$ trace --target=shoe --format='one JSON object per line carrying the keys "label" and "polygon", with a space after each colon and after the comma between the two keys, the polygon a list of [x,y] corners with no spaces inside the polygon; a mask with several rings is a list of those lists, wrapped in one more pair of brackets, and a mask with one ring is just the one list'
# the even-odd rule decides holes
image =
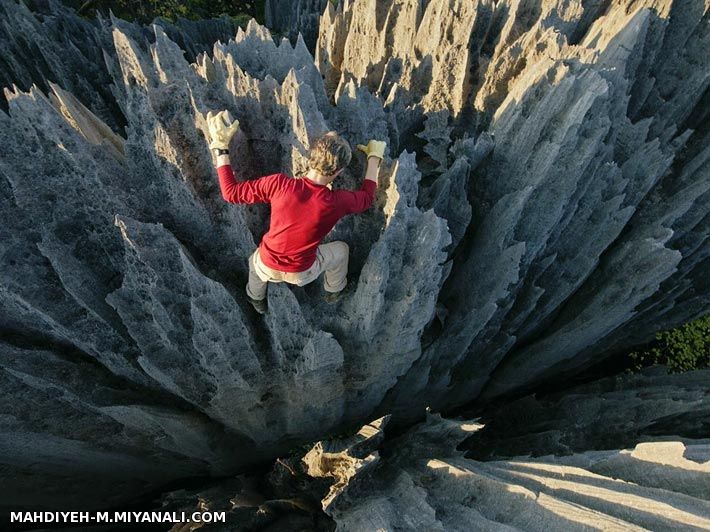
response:
{"label": "shoe", "polygon": [[333,304],[337,302],[340,298],[342,291],[337,291],[339,292],[326,292],[324,298],[325,302],[329,304]]}
{"label": "shoe", "polygon": [[266,298],[260,300],[256,300],[251,298],[247,296],[249,302],[254,308],[258,313],[263,315],[267,313],[267,305]]}

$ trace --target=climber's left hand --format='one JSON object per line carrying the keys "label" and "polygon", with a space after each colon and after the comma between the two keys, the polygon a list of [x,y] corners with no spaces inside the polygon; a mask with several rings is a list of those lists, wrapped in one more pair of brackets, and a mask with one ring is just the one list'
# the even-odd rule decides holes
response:
{"label": "climber's left hand", "polygon": [[239,126],[239,120],[232,120],[231,116],[227,110],[218,113],[208,112],[206,117],[210,139],[209,149],[228,149],[229,143]]}
{"label": "climber's left hand", "polygon": [[386,146],[386,142],[373,139],[366,145],[357,144],[357,148],[366,154],[367,158],[374,157],[380,160],[384,159],[384,153]]}

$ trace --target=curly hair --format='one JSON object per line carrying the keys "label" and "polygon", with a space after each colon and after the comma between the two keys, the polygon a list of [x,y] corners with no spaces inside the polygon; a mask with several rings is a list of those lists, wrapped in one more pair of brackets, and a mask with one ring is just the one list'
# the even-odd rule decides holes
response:
{"label": "curly hair", "polygon": [[348,165],[352,157],[351,149],[347,141],[342,138],[334,131],[329,131],[314,141],[309,152],[309,167],[317,171],[321,174],[327,176],[331,175]]}

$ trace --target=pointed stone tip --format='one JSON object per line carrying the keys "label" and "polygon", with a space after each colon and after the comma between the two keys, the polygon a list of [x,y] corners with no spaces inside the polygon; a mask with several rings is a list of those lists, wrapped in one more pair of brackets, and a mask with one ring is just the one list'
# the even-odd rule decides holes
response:
{"label": "pointed stone tip", "polygon": [[300,31],[297,35],[296,43],[294,47],[294,49],[303,48],[307,50],[307,47],[304,40],[301,32]]}
{"label": "pointed stone tip", "polygon": [[36,97],[39,93],[39,95],[44,96],[42,91],[40,87],[36,84],[38,83],[33,82],[30,88],[29,93],[31,96]]}
{"label": "pointed stone tip", "polygon": [[6,100],[9,101],[15,97],[16,97],[16,92],[13,92],[17,89],[14,83],[11,88],[9,87],[4,87],[3,90],[4,95]]}
{"label": "pointed stone tip", "polygon": [[152,22],[151,27],[151,28],[156,38],[156,39],[160,38],[162,39],[167,37],[163,28],[159,24],[153,23]]}
{"label": "pointed stone tip", "polygon": [[298,85],[298,80],[295,67],[290,67],[287,74],[284,79],[284,85],[287,81],[290,83],[294,83],[292,84]]}
{"label": "pointed stone tip", "polygon": [[48,80],[47,81],[47,82],[49,86],[52,90],[56,92],[57,89],[61,89],[60,88],[55,82]]}
{"label": "pointed stone tip", "polygon": [[247,23],[247,32],[252,31],[255,29],[256,29],[257,22],[254,18],[250,18],[248,22]]}

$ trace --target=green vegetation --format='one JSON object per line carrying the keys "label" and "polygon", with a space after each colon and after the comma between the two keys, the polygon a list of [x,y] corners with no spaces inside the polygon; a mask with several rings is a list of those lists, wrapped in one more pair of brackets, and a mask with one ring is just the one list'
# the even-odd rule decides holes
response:
{"label": "green vegetation", "polygon": [[675,373],[710,367],[710,314],[674,329],[657,333],[654,341],[643,349],[629,354],[636,370],[655,364],[664,364],[668,366],[670,371]]}
{"label": "green vegetation", "polygon": [[185,1],[169,0],[64,0],[64,3],[72,7],[85,16],[93,16],[98,11],[107,15],[110,9],[117,17],[146,24],[151,22],[155,17],[162,17],[172,21],[182,18],[194,20],[220,17],[224,15],[231,16],[239,25],[244,24],[252,17],[263,24],[264,14],[264,0],[189,0]]}

